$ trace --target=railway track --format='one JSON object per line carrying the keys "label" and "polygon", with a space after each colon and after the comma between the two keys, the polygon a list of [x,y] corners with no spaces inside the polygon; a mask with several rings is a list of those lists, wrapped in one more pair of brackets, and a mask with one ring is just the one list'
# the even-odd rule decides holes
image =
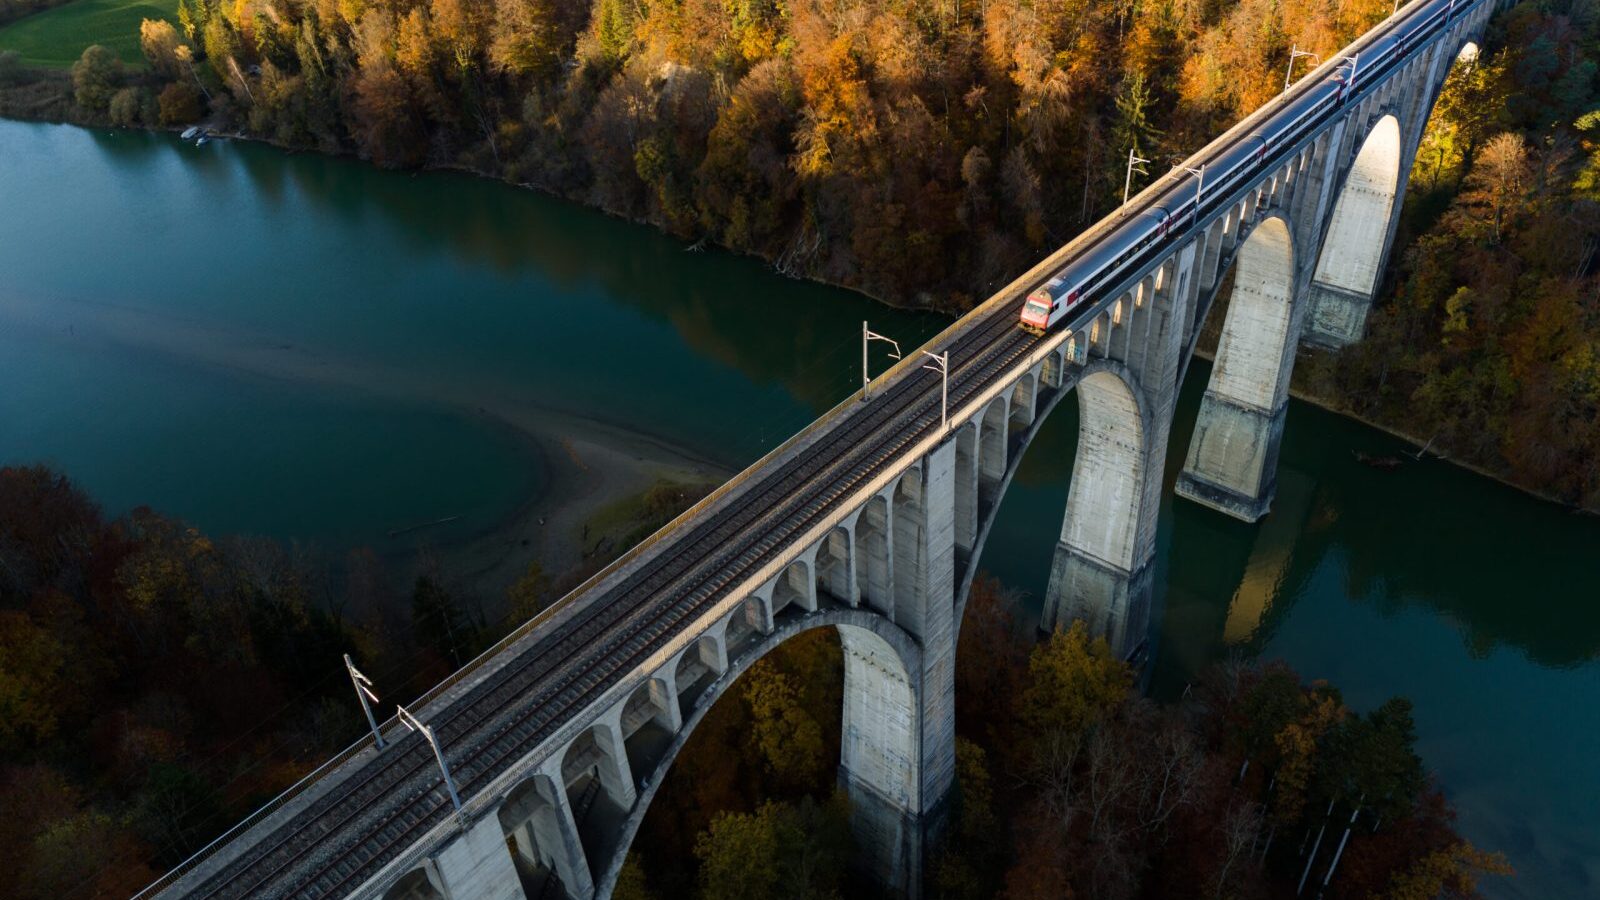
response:
{"label": "railway track", "polygon": [[[576,712],[587,707],[667,641],[721,600],[776,552],[789,546],[846,496],[939,427],[938,377],[930,372],[915,372],[893,383],[867,407],[846,416],[806,452],[796,455],[683,535],[660,548],[642,569],[539,639],[431,718],[463,795],[469,797],[534,748]],[[417,735],[398,740],[188,895],[211,898],[274,896],[335,897],[348,893],[453,812],[428,747]],[[1014,309],[1005,304],[957,337],[951,350],[951,405],[957,407],[1018,361],[1041,339],[1017,329]]]}

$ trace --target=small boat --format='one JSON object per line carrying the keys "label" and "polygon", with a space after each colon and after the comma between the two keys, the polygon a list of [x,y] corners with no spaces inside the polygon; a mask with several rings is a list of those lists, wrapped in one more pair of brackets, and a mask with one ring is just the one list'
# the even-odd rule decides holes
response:
{"label": "small boat", "polygon": [[197,138],[195,142],[197,146],[201,146],[209,142],[209,137],[203,134]]}
{"label": "small boat", "polygon": [[1402,466],[1403,462],[1400,458],[1393,456],[1376,456],[1360,451],[1353,451],[1354,458],[1362,464],[1384,471],[1393,471]]}
{"label": "small boat", "polygon": [[181,133],[181,139],[186,140],[192,140],[201,134],[202,130],[200,126],[190,126]]}

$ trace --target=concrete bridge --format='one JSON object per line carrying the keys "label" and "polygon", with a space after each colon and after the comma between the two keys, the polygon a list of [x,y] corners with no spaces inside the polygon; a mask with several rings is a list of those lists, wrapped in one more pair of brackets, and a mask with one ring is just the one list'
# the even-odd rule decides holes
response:
{"label": "concrete bridge", "polygon": [[[1177,492],[1247,522],[1270,509],[1290,374],[1299,341],[1333,348],[1360,338],[1424,125],[1450,66],[1473,51],[1493,6],[1489,0],[1417,0],[1344,51],[1356,65],[1332,59],[1285,92],[1165,177],[941,334],[926,349],[949,354],[948,425],[941,418],[941,378],[910,357],[874,383],[871,399],[853,396],[411,706],[436,732],[463,802],[458,815],[429,746],[393,718],[383,725],[387,746],[360,741],[145,892],[166,897],[585,898],[609,896],[632,838],[676,754],[711,705],[758,658],[796,633],[836,628],[844,650],[843,738],[838,780],[849,791],[853,826],[867,863],[894,893],[919,896],[925,856],[954,777],[954,648],[968,588],[1002,495],[1044,417],[1076,390],[1081,435],[1045,607],[1049,624],[1083,618],[1125,655],[1138,651],[1148,626],[1158,501],[1175,400],[1207,313],[1231,273],[1232,290],[1217,355]],[[1195,210],[1121,256],[1067,322],[1040,336],[1017,326],[1021,298],[1178,195],[1193,191]],[[1341,78],[1337,108],[1307,119],[1305,99]],[[1246,142],[1257,149],[1247,170],[1207,179]]]}

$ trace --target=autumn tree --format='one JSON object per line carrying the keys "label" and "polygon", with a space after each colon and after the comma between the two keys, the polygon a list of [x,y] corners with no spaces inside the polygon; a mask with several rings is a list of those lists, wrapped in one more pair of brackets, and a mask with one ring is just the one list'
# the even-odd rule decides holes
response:
{"label": "autumn tree", "polygon": [[709,829],[698,837],[693,851],[700,864],[700,896],[706,900],[740,900],[751,897],[770,897],[782,900],[821,900],[836,895],[852,848],[846,802],[840,794],[822,804],[807,798],[794,805],[767,802],[751,814],[720,813]]}
{"label": "autumn tree", "polygon": [[122,77],[122,64],[112,51],[101,45],[96,44],[85,49],[79,59],[72,67],[72,77],[75,101],[80,110],[91,115],[100,115],[105,113]]}
{"label": "autumn tree", "polygon": [[179,38],[176,30],[171,23],[164,20],[143,19],[140,25],[140,42],[142,51],[147,61],[156,73],[169,78],[181,78],[180,63],[177,57]]}

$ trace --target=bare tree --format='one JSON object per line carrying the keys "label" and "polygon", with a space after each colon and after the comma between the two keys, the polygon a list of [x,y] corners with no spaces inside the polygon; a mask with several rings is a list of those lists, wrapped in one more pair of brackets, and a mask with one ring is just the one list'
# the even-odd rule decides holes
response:
{"label": "bare tree", "polygon": [[1262,812],[1259,804],[1242,798],[1237,798],[1228,806],[1220,826],[1223,840],[1223,858],[1213,893],[1218,898],[1224,896],[1231,875],[1236,875],[1235,866],[1246,854],[1260,829]]}

